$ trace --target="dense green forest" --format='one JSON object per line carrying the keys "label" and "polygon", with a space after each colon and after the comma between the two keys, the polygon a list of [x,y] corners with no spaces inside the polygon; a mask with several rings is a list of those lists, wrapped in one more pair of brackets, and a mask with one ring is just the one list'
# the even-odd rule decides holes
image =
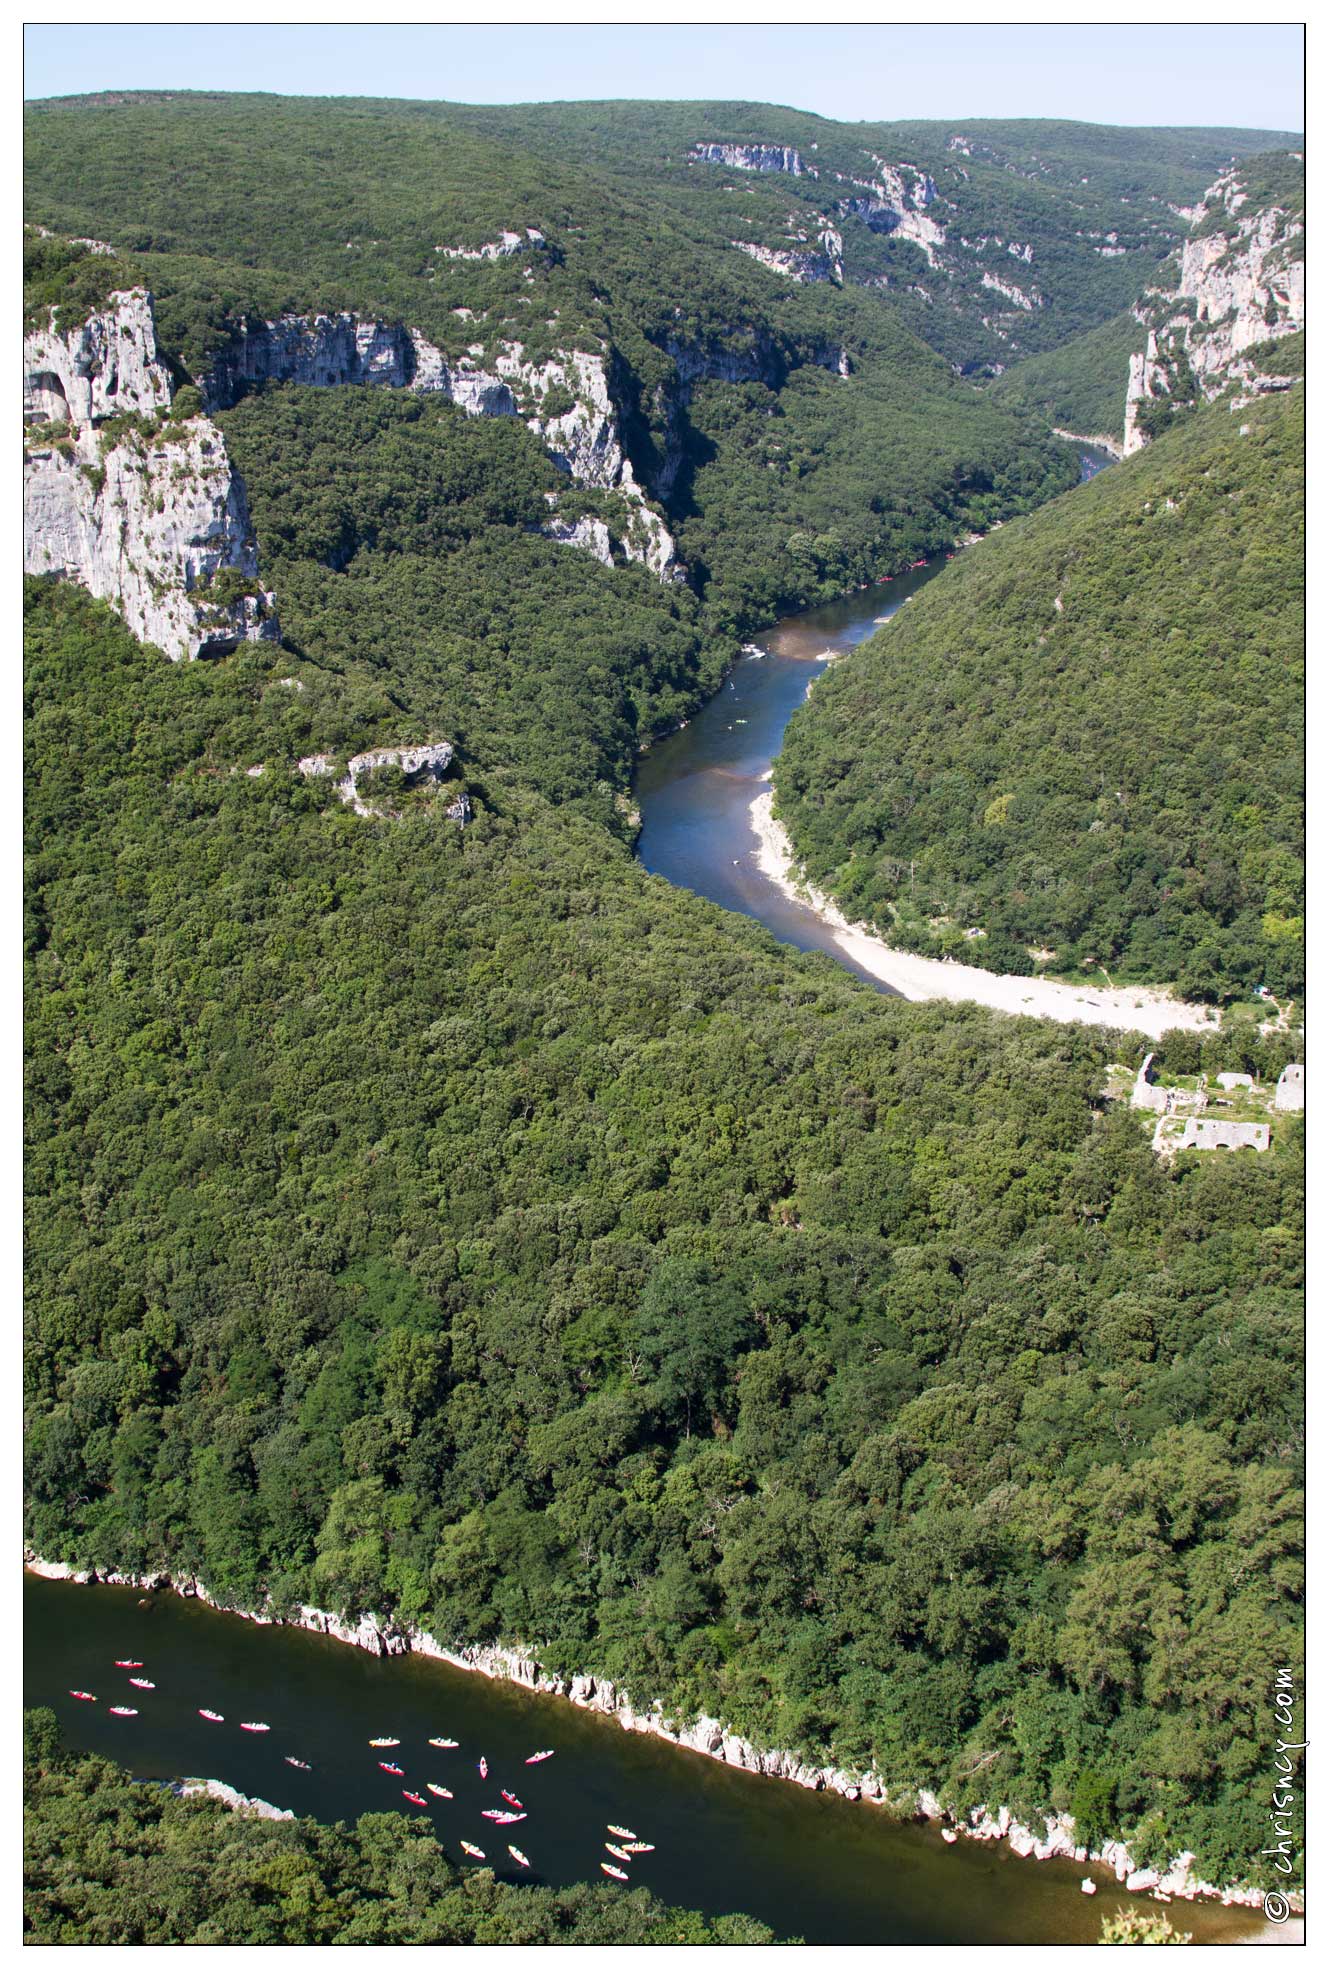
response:
{"label": "dense green forest", "polygon": [[[366,825],[278,758],[332,730],[357,682],[327,680],[328,702],[273,687],[284,654],[252,648],[218,665],[168,666],[79,591],[33,582],[29,594],[30,1060],[29,1538],[51,1557],[199,1572],[224,1599],[391,1612],[452,1639],[536,1638],[551,1665],[608,1673],[637,1695],[710,1710],[758,1740],[1022,1808],[1079,1802],[1153,1851],[1189,1844],[1212,1874],[1250,1870],[1262,1805],[1265,1664],[1294,1645],[1300,1155],[1156,1162],[1137,1117],[1101,1108],[1108,1048],[1094,1032],[885,999],[639,870],[595,820],[509,780],[464,831],[431,816]],[[1279,1070],[1277,1042],[1175,1039],[1169,1060]],[[257,732],[270,770],[247,778]]]}
{"label": "dense green forest", "polygon": [[555,1889],[497,1882],[491,1869],[457,1869],[421,1822],[398,1813],[367,1814],[351,1825],[271,1821],[236,1812],[207,1798],[180,1798],[169,1786],[135,1781],[101,1758],[65,1753],[51,1710],[27,1711],[24,1732],[24,1941],[36,1945],[566,1945],[597,1946],[754,1944],[776,1939],[764,1925],[742,1914],[714,1918],[667,1906],[640,1887],[624,1893],[603,1883]]}
{"label": "dense green forest", "polygon": [[[1069,389],[1097,390],[1121,311],[1181,234],[1174,210],[1267,133],[1090,131],[1079,125],[841,125],[753,105],[565,105],[513,111],[202,95],[53,102],[29,113],[29,217],[116,246],[115,257],[30,240],[28,306],[77,320],[125,273],[148,284],[181,386],[252,315],[344,306],[421,328],[445,348],[603,348],[637,477],[660,499],[689,571],[677,584],[552,543],[537,528],[616,497],[569,484],[519,418],[479,419],[407,391],[260,389],[221,413],[285,641],[173,666],[72,585],[26,584],[27,1538],[49,1558],[198,1574],[226,1604],[370,1611],[460,1642],[504,1639],[755,1739],[970,1803],[1074,1810],[1090,1839],[1120,1830],[1143,1862],[1189,1847],[1210,1879],[1251,1876],[1267,1824],[1268,1664],[1297,1657],[1299,1605],[1301,1123],[1288,1116],[1275,1155],[1156,1159],[1142,1120],[1105,1096],[1108,1066],[1141,1057],[1133,1038],[881,996],[633,863],[632,760],[715,686],[750,629],[1022,513],[918,596],[882,639],[824,681],[791,732],[779,790],[802,853],[860,914],[888,913],[912,859],[917,908],[990,929],[974,948],[1011,969],[1029,939],[1207,994],[1297,985],[1296,476],[1299,398],[1197,416],[1131,463],[1060,501],[1078,466],[1047,426]],[[177,1939],[202,1867],[232,1866],[247,1939],[352,1893],[382,1940],[431,1901],[461,1935],[663,1940],[696,1919],[637,1901],[460,1886],[430,1842],[381,1819],[351,1830],[249,1825],[62,1760],[43,1737],[37,1807],[57,1851],[104,1851],[99,1825],[138,1822]],[[881,157],[934,177],[947,253],[845,226],[844,285],[789,286],[729,243],[785,238],[792,200],[813,224]],[[445,737],[473,817],[460,828],[422,791],[390,822],[364,821],[296,760]],[[1294,1042],[1241,1026],[1159,1048],[1170,1070],[1279,1072]],[[695,141],[797,142],[819,175],[765,177],[686,160]],[[42,1938],[94,1918],[147,1922],[139,1881],[97,1910],[62,1861]],[[983,266],[1037,282],[1046,304],[995,332]],[[447,258],[520,224],[543,241],[487,262]]]}
{"label": "dense green forest", "polygon": [[829,676],[791,722],[776,779],[780,808],[810,874],[860,917],[916,948],[953,948],[967,926],[987,931],[965,954],[1002,970],[1032,968],[1026,946],[1047,946],[1065,971],[1090,962],[1125,980],[1175,980],[1186,998],[1225,1002],[1263,983],[1280,996],[1303,990],[1303,408],[1300,388],[1239,410],[1221,402],[1074,494],[973,549],[852,661]]}

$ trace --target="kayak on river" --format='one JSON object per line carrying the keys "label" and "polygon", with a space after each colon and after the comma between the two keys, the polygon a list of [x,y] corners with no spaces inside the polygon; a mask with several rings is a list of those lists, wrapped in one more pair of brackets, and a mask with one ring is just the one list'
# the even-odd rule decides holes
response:
{"label": "kayak on river", "polygon": [[614,1879],[625,1882],[628,1880],[629,1876],[624,1870],[608,1862],[600,1862],[601,1870]]}
{"label": "kayak on river", "polygon": [[552,1750],[544,1750],[533,1754],[525,1759],[526,1764],[533,1765],[547,1760],[555,1754]]}
{"label": "kayak on river", "polygon": [[458,1740],[442,1737],[432,1737],[427,1740],[431,1746],[439,1748],[449,1749],[458,1747]]}
{"label": "kayak on river", "polygon": [[463,1851],[471,1857],[483,1860],[486,1856],[484,1851],[477,1846],[465,1840],[461,1840],[460,1844]]}
{"label": "kayak on river", "polygon": [[143,1689],[151,1690],[156,1688],[154,1681],[139,1677],[131,1676],[129,1679],[132,1686]]}
{"label": "kayak on river", "polygon": [[389,1736],[383,1736],[369,1739],[370,1747],[398,1747],[400,1739]]}
{"label": "kayak on river", "polygon": [[379,1768],[387,1773],[395,1775],[404,1775],[403,1767],[391,1762],[386,1762],[379,1759]]}
{"label": "kayak on river", "polygon": [[70,1690],[69,1693],[76,1699],[95,1703],[98,1699],[95,1694],[89,1692],[77,1690]]}
{"label": "kayak on river", "polygon": [[120,1716],[135,1716],[140,1712],[135,1708],[118,1705],[114,1705],[109,1707],[108,1713]]}
{"label": "kayak on river", "polygon": [[417,1793],[413,1791],[404,1789],[402,1795],[410,1802],[416,1805],[428,1809],[428,1801]]}
{"label": "kayak on river", "polygon": [[636,1834],[630,1830],[617,1825],[609,1824],[606,1830],[625,1841],[636,1839]]}
{"label": "kayak on river", "polygon": [[225,1718],[221,1713],[213,1711],[207,1708],[200,1708],[197,1713],[204,1719],[214,1722],[224,1722]]}
{"label": "kayak on river", "polygon": [[124,1659],[126,1660],[116,1660],[114,1665],[123,1669],[141,1669],[145,1664],[141,1661]]}
{"label": "kayak on river", "polygon": [[654,1845],[640,1841],[626,1843],[625,1850],[629,1853],[648,1853],[656,1850]]}
{"label": "kayak on river", "polygon": [[251,1733],[266,1733],[270,1730],[270,1726],[264,1722],[247,1721],[241,1723],[240,1728]]}
{"label": "kayak on river", "polygon": [[454,1795],[451,1791],[439,1785],[432,1783],[427,1783],[426,1789],[440,1798],[451,1800]]}
{"label": "kayak on river", "polygon": [[519,1849],[510,1844],[507,1849],[515,1861],[521,1866],[529,1868],[531,1863],[525,1854]]}
{"label": "kayak on river", "polygon": [[310,1764],[296,1757],[287,1754],[283,1760],[289,1765],[300,1770],[309,1770],[312,1768]]}
{"label": "kayak on river", "polygon": [[514,1809],[523,1810],[521,1800],[514,1794],[502,1788],[501,1795]]}
{"label": "kayak on river", "polygon": [[630,1854],[624,1849],[610,1842],[605,1842],[605,1849],[614,1857],[626,1863],[630,1862]]}
{"label": "kayak on river", "polygon": [[479,1773],[483,1780],[487,1778],[489,1769],[486,1758],[482,1755],[478,1763]]}

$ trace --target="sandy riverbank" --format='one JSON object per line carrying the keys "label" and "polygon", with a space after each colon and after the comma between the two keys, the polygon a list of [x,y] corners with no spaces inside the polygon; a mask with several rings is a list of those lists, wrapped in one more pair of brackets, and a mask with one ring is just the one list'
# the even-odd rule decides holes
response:
{"label": "sandy riverbank", "polygon": [[786,896],[810,905],[833,933],[837,944],[854,963],[910,1000],[971,1001],[1008,1013],[1136,1031],[1156,1039],[1170,1029],[1215,1029],[1219,1017],[1212,1008],[1188,1004],[1162,991],[1136,987],[1115,988],[1069,984],[1042,978],[1004,975],[894,949],[862,927],[850,923],[829,897],[799,880],[788,835],[772,813],[773,795],[767,790],[751,803],[758,867]]}

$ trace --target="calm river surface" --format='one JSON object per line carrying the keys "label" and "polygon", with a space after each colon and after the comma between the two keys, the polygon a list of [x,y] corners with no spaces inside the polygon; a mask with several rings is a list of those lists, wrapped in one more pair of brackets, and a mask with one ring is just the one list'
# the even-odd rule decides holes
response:
{"label": "calm river surface", "polygon": [[[682,729],[657,743],[640,761],[634,788],[643,823],[636,852],[646,869],[726,907],[757,918],[780,939],[804,950],[822,950],[880,992],[891,990],[850,960],[812,909],[790,899],[758,868],[750,815],[751,802],[765,789],[789,720],[829,662],[868,639],[947,564],[939,554],[928,565],[834,603],[782,619],[756,642],[763,654],[741,660],[714,698]],[[1081,449],[1082,483],[1113,462],[1107,452]]]}
{"label": "calm river surface", "polygon": [[[828,1943],[1042,1943],[1096,1940],[1102,1913],[1130,1900],[1100,1868],[1096,1898],[1081,1896],[1082,1865],[1020,1861],[1001,1846],[945,1845],[934,1830],[891,1824],[877,1808],[733,1770],[544,1697],[418,1656],[381,1659],[299,1629],[260,1627],[168,1593],[70,1585],[24,1575],[25,1702],[52,1706],[72,1747],[107,1755],[142,1777],[212,1776],[278,1805],[331,1822],[376,1810],[411,1810],[400,1792],[434,1781],[456,1793],[428,1814],[451,1859],[461,1861],[460,1837],[482,1847],[501,1876],[518,1877],[504,1849],[512,1839],[532,1860],[531,1878],[556,1886],[596,1878],[609,1823],[626,1826],[658,1849],[632,1862],[631,1877],[667,1900],[709,1912],[748,1911],[781,1935]],[[1261,1916],[1194,1904],[1179,1907],[1197,1941],[1234,1941],[1261,1930]],[[514,1828],[495,1829],[480,1811],[501,1805],[500,1786],[518,1793],[530,1815]],[[133,1692],[116,1658],[138,1660],[156,1689]],[[399,1736],[398,1750],[370,1749],[372,1736]],[[242,1734],[241,1720],[267,1721],[269,1735]],[[455,1751],[431,1750],[429,1736],[456,1737]],[[109,1716],[112,1701],[138,1707],[136,1718]],[[403,1765],[400,1779],[377,1769],[380,1756]],[[523,1759],[544,1747],[554,1759],[532,1768]],[[202,1721],[199,1706],[222,1712],[224,1725]],[[72,1700],[73,1687],[97,1694],[97,1705]],[[284,1764],[287,1753],[309,1761],[309,1773]],[[491,1767],[488,1783],[477,1772],[482,1753]]]}

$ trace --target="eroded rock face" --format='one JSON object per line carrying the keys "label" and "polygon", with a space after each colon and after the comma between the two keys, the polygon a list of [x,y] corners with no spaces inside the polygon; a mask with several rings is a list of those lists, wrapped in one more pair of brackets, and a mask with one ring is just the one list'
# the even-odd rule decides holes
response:
{"label": "eroded rock face", "polygon": [[[734,241],[733,245],[771,271],[802,284],[821,282],[839,283],[842,279],[842,267],[838,253],[834,257],[830,251],[804,248],[772,249],[753,243]],[[833,235],[838,248],[840,237]]]}
{"label": "eroded rock face", "polygon": [[858,217],[873,230],[911,241],[921,249],[931,267],[937,264],[937,252],[946,242],[945,228],[928,214],[926,208],[937,199],[937,188],[930,175],[914,166],[890,163],[873,156],[879,175],[878,181],[851,180],[859,192],[867,196],[850,197],[840,202],[839,209],[843,215]]}
{"label": "eroded rock face", "polygon": [[[181,439],[119,443],[102,456],[95,428],[87,425],[61,446],[30,445],[24,465],[24,568],[30,574],[62,574],[113,604],[139,639],[156,644],[174,660],[221,654],[244,641],[279,639],[274,595],[258,587],[258,560],[243,483],[232,467],[219,429],[201,416],[184,425]],[[214,576],[237,575],[252,591],[228,599],[208,593]]]}
{"label": "eroded rock face", "polygon": [[601,521],[589,516],[574,520],[554,518],[545,522],[539,529],[544,536],[558,543],[572,545],[588,551],[607,567],[613,564],[612,543],[608,527]]}
{"label": "eroded rock face", "polygon": [[[665,519],[649,507],[622,444],[619,414],[609,384],[607,355],[565,350],[542,362],[529,361],[520,342],[503,343],[492,370],[481,369],[469,354],[453,362],[417,331],[348,314],[282,318],[245,331],[219,354],[201,386],[210,409],[230,405],[251,383],[285,380],[317,387],[374,384],[438,394],[473,416],[523,416],[561,470],[578,483],[621,492],[636,509],[623,547],[627,558],[642,561],[664,579],[681,573]],[[546,409],[546,398],[562,406],[565,395],[573,400],[569,408]]]}
{"label": "eroded rock face", "polygon": [[242,1815],[277,1821],[292,1821],[296,1817],[292,1810],[278,1808],[265,1800],[248,1796],[220,1780],[208,1779],[184,1785],[180,1790],[181,1797],[207,1796],[224,1804],[230,1809]]}
{"label": "eroded rock face", "polygon": [[805,163],[797,149],[789,146],[723,143],[695,144],[690,154],[691,160],[725,165],[735,169],[764,173],[781,172],[795,176],[816,175]]}
{"label": "eroded rock face", "polygon": [[1123,450],[1128,456],[1149,441],[1140,425],[1141,409],[1151,400],[1171,394],[1179,365],[1189,371],[1204,398],[1212,399],[1235,380],[1257,391],[1290,387],[1291,378],[1262,377],[1247,353],[1252,347],[1300,331],[1305,323],[1304,262],[1299,255],[1305,228],[1276,205],[1248,211],[1239,170],[1220,177],[1193,214],[1196,228],[1220,210],[1237,223],[1234,237],[1221,230],[1188,239],[1181,250],[1175,287],[1169,292],[1154,291],[1134,312],[1148,332],[1145,350],[1132,356],[1127,391]]}
{"label": "eroded rock face", "polygon": [[144,289],[136,288],[112,294],[109,307],[96,313],[78,327],[59,332],[48,328],[27,335],[24,344],[24,423],[50,421],[79,425],[132,412],[152,416],[171,404],[171,377],[158,351],[151,299]]}
{"label": "eroded rock face", "polygon": [[[247,640],[275,640],[280,636],[273,595],[259,587],[257,555],[243,483],[230,464],[222,434],[207,417],[192,418],[169,439],[129,432],[104,451],[99,426],[130,413],[157,421],[171,404],[172,380],[158,349],[151,298],[142,288],[113,294],[112,305],[74,328],[38,330],[24,340],[24,414],[30,432],[24,463],[24,572],[69,577],[117,608],[137,637],[158,645],[175,660],[222,653]],[[69,426],[68,435],[43,445],[41,427],[47,421]],[[211,587],[218,576],[231,577],[215,592]]]}
{"label": "eroded rock face", "polygon": [[[368,750],[349,759],[346,773],[335,781],[335,789],[344,804],[349,805],[363,819],[381,819],[386,817],[383,811],[367,803],[362,794],[362,783],[369,774],[384,767],[398,767],[409,782],[418,782],[427,778],[437,783],[444,777],[454,755],[454,747],[447,741],[431,741],[425,743]],[[305,778],[327,777],[333,773],[333,755],[320,753],[303,757],[297,763],[297,771]],[[449,818],[470,818],[469,800],[462,793],[446,811]],[[461,804],[465,811],[459,814],[453,810]]]}

